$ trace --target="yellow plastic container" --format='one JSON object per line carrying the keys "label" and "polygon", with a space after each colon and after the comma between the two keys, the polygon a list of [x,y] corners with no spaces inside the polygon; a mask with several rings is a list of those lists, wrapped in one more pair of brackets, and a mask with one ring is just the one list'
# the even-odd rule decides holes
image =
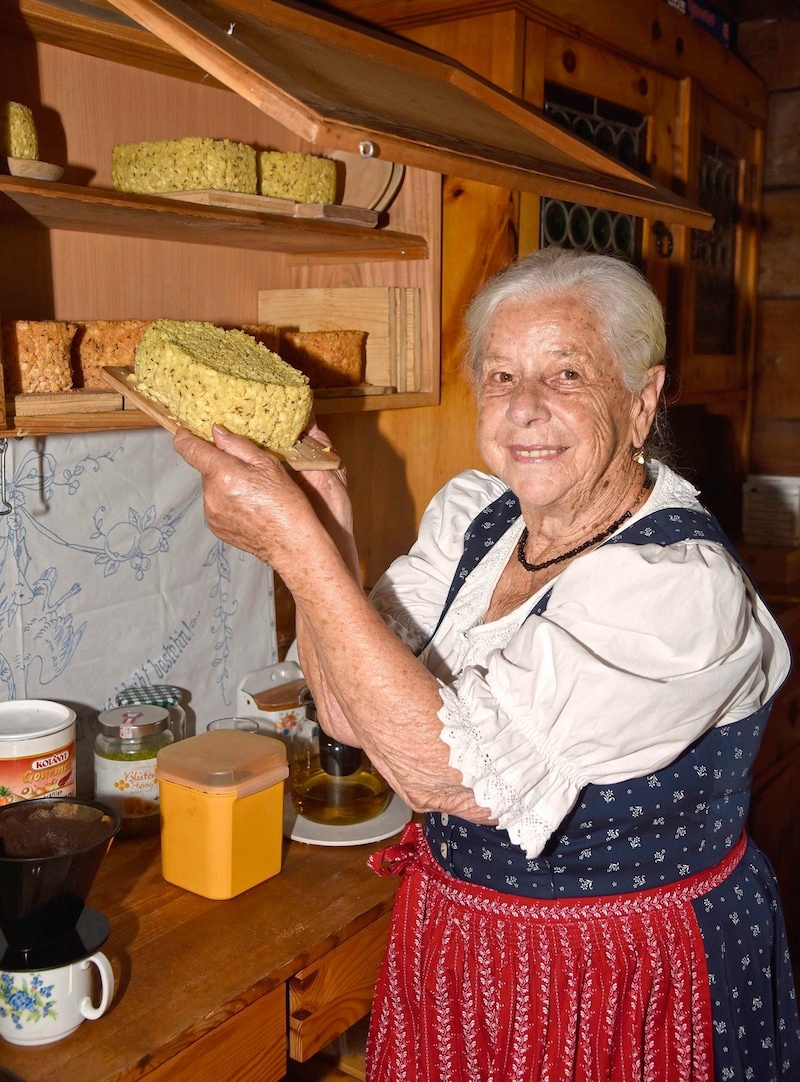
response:
{"label": "yellow plastic container", "polygon": [[288,769],[285,745],[277,738],[230,729],[202,733],[159,750],[156,768],[160,792],[162,874],[166,881],[207,898],[226,900],[280,872],[282,848],[283,791]]}

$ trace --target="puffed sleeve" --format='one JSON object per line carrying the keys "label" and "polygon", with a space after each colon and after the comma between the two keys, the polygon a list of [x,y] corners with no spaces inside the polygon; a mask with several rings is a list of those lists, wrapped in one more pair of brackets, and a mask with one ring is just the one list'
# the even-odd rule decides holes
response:
{"label": "puffed sleeve", "polygon": [[498,479],[478,471],[466,471],[453,479],[434,497],[423,515],[417,540],[408,554],[396,559],[371,591],[370,600],[387,624],[411,650],[416,652],[427,642],[437,625],[459,560],[463,552],[465,532],[476,515],[508,488]]}
{"label": "puffed sleeve", "polygon": [[718,545],[689,542],[670,546],[611,544],[572,564],[556,581],[546,613],[527,618],[503,650],[490,651],[485,666],[465,668],[450,686],[441,686],[443,738],[450,748],[450,759],[481,806],[487,808],[531,858],[538,854],[588,782],[611,783],[659,770],[713,725],[745,718],[771,695],[788,671],[788,649],[770,616],[759,617],[744,579],[734,560]]}

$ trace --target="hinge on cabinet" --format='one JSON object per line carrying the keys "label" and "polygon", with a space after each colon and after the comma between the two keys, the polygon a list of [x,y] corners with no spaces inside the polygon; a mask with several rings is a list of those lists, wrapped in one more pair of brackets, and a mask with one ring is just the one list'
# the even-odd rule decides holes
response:
{"label": "hinge on cabinet", "polygon": [[663,258],[670,258],[673,252],[674,244],[672,234],[668,227],[661,221],[656,221],[653,225],[652,230],[655,241],[655,247],[658,254]]}

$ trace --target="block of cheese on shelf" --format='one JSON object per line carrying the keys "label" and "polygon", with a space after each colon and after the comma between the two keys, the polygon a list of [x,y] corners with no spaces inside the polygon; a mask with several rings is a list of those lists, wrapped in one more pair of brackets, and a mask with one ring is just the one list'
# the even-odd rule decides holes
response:
{"label": "block of cheese on shelf", "polygon": [[116,191],[145,194],[211,189],[257,195],[256,150],[243,143],[200,137],[188,137],[180,139],[118,144],[112,149],[112,183]]}
{"label": "block of cheese on shelf", "polygon": [[58,392],[72,389],[71,344],[77,329],[77,323],[52,320],[35,321],[27,320],[3,320],[2,325],[2,364],[6,395],[25,393]]}
{"label": "block of cheese on shelf", "polygon": [[175,419],[199,435],[211,440],[213,424],[218,423],[266,448],[288,448],[294,445],[307,425],[313,405],[313,396],[307,377],[240,329],[226,330],[212,324],[195,321],[155,320],[146,331],[136,351],[134,375],[137,390],[166,408]]}
{"label": "block of cheese on shelf", "polygon": [[0,154],[11,157],[34,160],[39,159],[38,136],[32,111],[27,105],[11,101],[0,101]]}
{"label": "block of cheese on shelf", "polygon": [[365,376],[367,332],[357,330],[338,330],[301,331],[281,330],[278,351],[284,359],[307,375],[312,388],[330,388],[361,385]]}
{"label": "block of cheese on shelf", "polygon": [[108,385],[103,378],[102,369],[107,366],[133,367],[135,362],[135,351],[151,321],[138,319],[94,320],[79,321],[72,345],[73,377],[74,386],[78,388],[107,389]]}
{"label": "block of cheese on shelf", "polygon": [[336,196],[336,163],[331,159],[297,152],[263,151],[258,153],[258,173],[259,195],[287,199],[299,203],[334,204]]}

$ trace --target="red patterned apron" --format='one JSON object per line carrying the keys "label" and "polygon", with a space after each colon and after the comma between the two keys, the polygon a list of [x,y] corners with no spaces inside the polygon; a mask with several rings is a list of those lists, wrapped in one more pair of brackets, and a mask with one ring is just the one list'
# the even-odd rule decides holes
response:
{"label": "red patterned apron", "polygon": [[399,842],[373,855],[368,863],[379,875],[401,875],[389,943],[375,994],[367,1053],[367,1082],[713,1082],[712,1020],[705,952],[691,903],[728,877],[745,852],[746,837],[713,869],[664,887],[619,896],[542,901],[498,892],[453,878],[436,863],[418,823],[408,824]]}

